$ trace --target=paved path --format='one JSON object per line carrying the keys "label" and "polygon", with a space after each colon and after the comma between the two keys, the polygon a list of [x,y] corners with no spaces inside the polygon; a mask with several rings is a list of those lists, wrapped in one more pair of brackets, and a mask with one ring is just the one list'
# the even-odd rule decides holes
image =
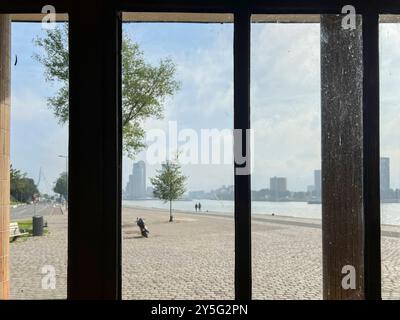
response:
{"label": "paved path", "polygon": [[[157,210],[124,208],[122,233],[123,277],[123,299],[232,299],[234,295],[233,285],[234,281],[234,227],[232,218],[227,217],[177,213],[175,223],[168,223],[168,213]],[[295,225],[289,222],[302,220],[285,218],[269,217],[275,221],[262,222],[257,217],[253,221],[253,298],[258,299],[320,299],[322,295],[322,269],[321,229],[315,227]],[[40,299],[66,298],[67,239],[66,216],[54,214],[47,217],[49,225],[49,232],[48,236],[20,241],[11,244],[11,293],[13,298],[31,298]],[[382,251],[383,293],[385,298],[400,299],[400,239],[396,237],[382,237]],[[41,268],[46,265],[53,265],[56,271],[57,286],[55,290],[45,290],[41,288],[42,277]],[[144,218],[151,232],[148,239],[141,238],[135,222],[137,216]],[[390,232],[398,232],[398,227],[391,227]]]}
{"label": "paved path", "polygon": [[[61,215],[60,211],[54,210],[52,215],[46,217],[49,227],[49,231],[47,235],[40,237],[21,238],[15,241],[10,244],[11,268],[10,267],[11,287],[11,298],[16,299],[62,299],[66,298],[67,275],[67,215]],[[42,289],[42,278],[43,280],[42,268],[48,266],[54,266],[56,273],[56,290],[46,290]]]}
{"label": "paved path", "polygon": [[54,207],[54,205],[52,204],[37,204],[35,208],[35,206],[30,204],[30,205],[26,204],[28,205],[23,205],[16,208],[11,208],[10,213],[12,222],[13,221],[15,221],[24,219],[28,219],[32,218],[35,214],[37,215],[48,216],[52,214],[56,211],[60,210],[59,207]]}

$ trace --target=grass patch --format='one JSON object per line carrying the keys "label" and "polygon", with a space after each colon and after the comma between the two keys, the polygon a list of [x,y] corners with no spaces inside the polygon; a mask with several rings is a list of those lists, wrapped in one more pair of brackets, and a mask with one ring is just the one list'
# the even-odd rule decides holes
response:
{"label": "grass patch", "polygon": [[[32,220],[23,220],[21,221],[17,221],[19,228],[22,234],[23,233],[28,232],[28,234],[23,236],[21,236],[14,238],[10,238],[10,242],[20,238],[25,240],[33,235],[33,224]],[[48,230],[47,227],[44,227],[44,231],[43,234],[46,235],[48,234]]]}

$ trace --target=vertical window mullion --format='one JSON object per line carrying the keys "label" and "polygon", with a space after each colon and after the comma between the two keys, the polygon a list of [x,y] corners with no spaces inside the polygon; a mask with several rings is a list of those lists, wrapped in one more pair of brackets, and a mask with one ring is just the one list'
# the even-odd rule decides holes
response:
{"label": "vertical window mullion", "polygon": [[380,159],[379,148],[380,144],[379,131],[379,16],[377,12],[367,12],[363,17],[363,98],[363,156],[364,212],[364,224],[365,228],[364,241],[364,245],[365,299],[381,299],[381,245],[380,222],[380,168],[379,163]]}
{"label": "vertical window mullion", "polygon": [[[353,29],[342,28],[342,15],[323,14],[320,19],[321,29],[321,127],[322,161],[322,225],[323,271],[323,295],[325,299],[365,299],[364,282],[364,239],[365,221],[364,217],[363,160],[363,54],[362,31],[362,16],[356,15]],[[343,286],[343,272],[353,279],[350,287]]]}
{"label": "vertical window mullion", "polygon": [[118,20],[113,8],[94,5],[93,0],[73,7],[69,16],[70,82],[69,186],[68,245],[68,299],[100,299],[115,300],[120,298],[120,241],[121,235],[120,216],[121,142],[119,118],[119,69]]}
{"label": "vertical window mullion", "polygon": [[238,164],[236,160],[237,155],[235,151],[235,176],[234,180],[235,206],[234,214],[235,220],[235,299],[246,300],[251,299],[252,284],[251,273],[251,178],[250,171],[246,174],[242,172],[239,174],[240,169],[250,166],[249,141],[246,141],[247,133],[250,128],[250,14],[247,9],[240,9],[235,13],[234,24],[234,128],[236,133],[234,136],[234,144],[235,150],[241,150],[242,155],[246,157],[246,164]]}

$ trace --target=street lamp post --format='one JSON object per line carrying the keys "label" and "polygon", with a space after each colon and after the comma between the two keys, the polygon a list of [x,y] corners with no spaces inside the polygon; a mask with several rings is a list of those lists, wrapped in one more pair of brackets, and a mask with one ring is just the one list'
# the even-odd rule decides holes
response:
{"label": "street lamp post", "polygon": [[63,158],[65,159],[66,163],[66,179],[67,195],[67,199],[65,199],[66,201],[66,208],[68,211],[68,156],[64,155],[58,155],[58,157]]}

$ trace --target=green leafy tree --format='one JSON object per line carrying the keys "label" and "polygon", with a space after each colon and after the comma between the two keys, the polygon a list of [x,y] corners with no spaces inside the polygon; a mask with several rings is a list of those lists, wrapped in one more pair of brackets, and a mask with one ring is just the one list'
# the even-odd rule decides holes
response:
{"label": "green leafy tree", "polygon": [[68,198],[68,189],[67,174],[68,173],[64,172],[63,173],[62,172],[57,180],[56,179],[55,185],[53,189],[54,192],[60,194],[60,196],[63,196],[66,201]]}
{"label": "green leafy tree", "polygon": [[20,170],[14,169],[11,164],[10,167],[10,189],[11,201],[14,202],[21,202],[21,184],[22,174]]}
{"label": "green leafy tree", "polygon": [[[132,158],[145,147],[143,123],[147,119],[152,118],[159,119],[163,117],[164,105],[167,98],[172,96],[180,89],[180,84],[175,79],[176,67],[173,61],[168,58],[160,60],[158,65],[154,66],[146,62],[138,44],[124,36],[121,49],[122,59],[122,115],[123,137],[123,151]],[[69,111],[68,101],[69,93],[68,86],[69,72],[68,65],[69,61],[68,46],[68,29],[66,25],[48,31],[45,37],[35,39],[36,45],[43,49],[42,54],[35,54],[34,58],[44,66],[46,81],[53,83],[61,84],[55,96],[48,98],[48,105],[53,111],[60,124],[64,124],[68,121]]]}
{"label": "green leafy tree", "polygon": [[182,174],[181,167],[177,159],[174,161],[166,161],[162,166],[161,170],[157,170],[157,174],[155,177],[151,178],[151,182],[154,188],[154,196],[170,204],[170,217],[169,222],[173,222],[172,207],[172,202],[182,197],[186,190],[185,184],[187,177]]}
{"label": "green leafy tree", "polygon": [[11,201],[22,202],[28,202],[33,200],[33,196],[39,192],[35,183],[33,179],[27,177],[27,173],[23,173],[19,170],[15,169],[10,165],[10,189]]}

